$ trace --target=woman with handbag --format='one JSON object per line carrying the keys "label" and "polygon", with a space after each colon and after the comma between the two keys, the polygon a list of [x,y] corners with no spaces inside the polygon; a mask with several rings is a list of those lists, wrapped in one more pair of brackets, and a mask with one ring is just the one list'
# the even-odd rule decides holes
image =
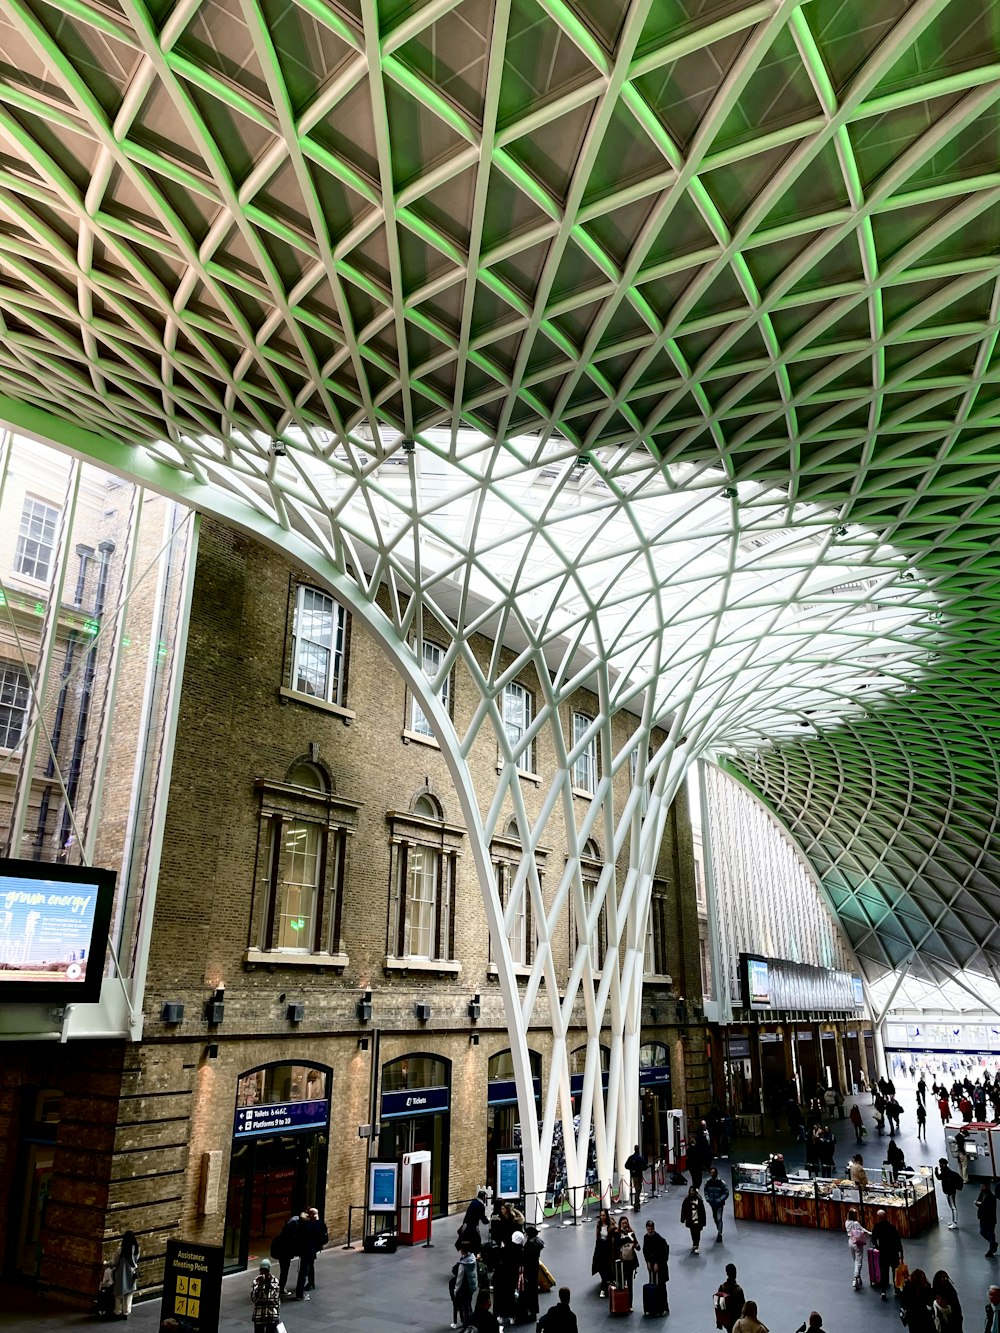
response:
{"label": "woman with handbag", "polygon": [[934,1293],[924,1271],[918,1268],[911,1272],[900,1293],[900,1320],[913,1333],[935,1333],[933,1310]]}
{"label": "woman with handbag", "polygon": [[615,1256],[614,1247],[617,1234],[615,1226],[606,1208],[602,1208],[597,1219],[594,1251],[592,1261],[592,1274],[600,1276],[599,1296],[604,1299],[608,1286],[614,1281],[614,1268]]}
{"label": "woman with handbag", "polygon": [[848,1244],[853,1264],[853,1286],[856,1291],[862,1291],[862,1282],[861,1273],[863,1260],[869,1238],[869,1234],[859,1220],[857,1210],[852,1207],[848,1213],[845,1229],[847,1233]]}
{"label": "woman with handbag", "polygon": [[620,1220],[617,1237],[616,1260],[621,1266],[621,1273],[629,1293],[629,1301],[631,1306],[633,1291],[634,1277],[639,1265],[639,1242],[627,1217],[623,1215]]}

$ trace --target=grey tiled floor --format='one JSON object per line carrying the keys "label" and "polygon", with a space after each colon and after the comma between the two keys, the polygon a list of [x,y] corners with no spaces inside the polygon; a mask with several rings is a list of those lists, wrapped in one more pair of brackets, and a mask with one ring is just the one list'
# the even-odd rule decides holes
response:
{"label": "grey tiled floor", "polygon": [[[644,1321],[638,1311],[629,1322],[671,1333],[712,1333],[714,1322],[711,1295],[724,1275],[724,1263],[735,1262],[748,1296],[759,1301],[760,1316],[774,1333],[792,1333],[813,1308],[822,1312],[828,1333],[901,1329],[894,1304],[882,1304],[870,1289],[853,1293],[848,1251],[842,1235],[726,1219],[724,1243],[715,1245],[710,1231],[698,1257],[690,1254],[687,1234],[678,1223],[682,1192],[678,1187],[643,1204],[641,1218],[653,1217],[671,1245],[670,1318],[663,1321]],[[434,1248],[401,1249],[396,1255],[370,1255],[331,1247],[318,1258],[318,1287],[309,1303],[287,1302],[282,1312],[288,1333],[310,1333],[334,1329],[352,1333],[403,1333],[407,1330],[447,1330],[451,1315],[447,1289],[455,1222],[440,1222]],[[960,1294],[969,1333],[978,1333],[989,1282],[1000,1282],[1000,1264],[986,1260],[975,1222],[975,1188],[970,1185],[959,1197],[961,1229],[951,1233],[942,1225],[906,1245],[907,1261],[932,1273],[943,1266],[950,1272]],[[590,1225],[549,1227],[543,1231],[546,1261],[559,1282],[570,1285],[582,1332],[613,1327],[589,1271],[594,1233]],[[33,1296],[6,1289],[0,1326],[30,1333],[52,1333],[94,1323],[89,1317],[39,1304]],[[934,1163],[942,1153],[942,1135],[932,1106],[927,1144],[915,1142],[914,1092],[902,1086],[899,1097],[907,1111],[900,1140],[910,1164]],[[225,1279],[220,1333],[250,1330],[249,1275],[241,1274]],[[801,1161],[803,1150],[771,1137],[738,1145],[732,1160],[758,1160],[780,1142],[791,1165]],[[129,1326],[133,1333],[156,1333],[159,1301],[136,1305]],[[850,1123],[836,1122],[839,1141],[838,1162],[846,1161],[854,1146]],[[870,1167],[880,1160],[883,1145],[872,1136],[863,1151]],[[859,1102],[869,1119],[868,1097]]]}

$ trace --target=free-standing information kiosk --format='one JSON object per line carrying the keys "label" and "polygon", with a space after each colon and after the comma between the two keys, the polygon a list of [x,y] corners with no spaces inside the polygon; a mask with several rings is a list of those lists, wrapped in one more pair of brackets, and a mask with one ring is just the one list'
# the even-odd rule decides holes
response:
{"label": "free-standing information kiosk", "polygon": [[431,1151],[422,1150],[403,1154],[402,1160],[399,1237],[402,1242],[413,1245],[423,1243],[429,1239],[431,1203]]}

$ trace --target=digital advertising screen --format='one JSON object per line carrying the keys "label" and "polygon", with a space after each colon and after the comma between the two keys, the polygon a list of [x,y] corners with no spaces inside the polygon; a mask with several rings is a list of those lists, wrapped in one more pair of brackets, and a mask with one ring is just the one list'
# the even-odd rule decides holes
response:
{"label": "digital advertising screen", "polygon": [[0,858],[0,1000],[11,1002],[57,1001],[65,1004],[99,999],[116,878],[113,871]]}
{"label": "digital advertising screen", "polygon": [[744,955],[746,1006],[751,1009],[762,1009],[771,1007],[770,980],[768,962],[762,958]]}

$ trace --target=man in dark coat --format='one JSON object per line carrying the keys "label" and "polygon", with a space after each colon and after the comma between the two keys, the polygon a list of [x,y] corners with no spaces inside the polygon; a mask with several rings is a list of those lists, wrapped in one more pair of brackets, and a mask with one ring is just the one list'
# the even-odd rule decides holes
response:
{"label": "man in dark coat", "polygon": [[558,1303],[550,1308],[537,1324],[538,1333],[578,1333],[578,1326],[576,1317],[570,1306],[571,1290],[567,1287],[560,1287],[558,1294]]}
{"label": "man in dark coat", "polygon": [[287,1288],[291,1260],[299,1255],[299,1218],[296,1213],[285,1224],[282,1230],[272,1243],[271,1250],[272,1257],[279,1260],[279,1288],[282,1295],[291,1295]]}
{"label": "man in dark coat", "polygon": [[642,1246],[643,1257],[647,1265],[650,1283],[657,1287],[657,1313],[669,1314],[669,1305],[667,1292],[669,1251],[669,1243],[656,1231],[654,1221],[648,1220],[645,1226],[645,1233]]}
{"label": "man in dark coat", "polygon": [[997,1254],[997,1200],[991,1181],[983,1180],[980,1193],[975,1203],[977,1214],[980,1234],[988,1242],[988,1249],[985,1257],[992,1258]]}
{"label": "man in dark coat", "polygon": [[899,1231],[889,1219],[885,1210],[880,1208],[876,1215],[876,1221],[871,1234],[873,1248],[877,1249],[880,1257],[880,1288],[882,1301],[886,1301],[889,1284],[894,1285],[894,1272],[903,1258],[902,1242]]}
{"label": "man in dark coat", "polygon": [[633,1211],[639,1211],[641,1202],[644,1171],[647,1164],[638,1144],[636,1144],[633,1153],[626,1159],[625,1166],[629,1172]]}
{"label": "man in dark coat", "polygon": [[477,1196],[470,1201],[459,1229],[456,1244],[456,1250],[460,1247],[462,1240],[467,1241],[472,1252],[476,1254],[481,1250],[482,1240],[479,1228],[487,1219],[486,1202],[487,1196],[485,1191],[480,1191]]}
{"label": "man in dark coat", "polygon": [[327,1226],[320,1220],[317,1208],[311,1208],[300,1215],[299,1226],[299,1245],[300,1259],[295,1294],[297,1300],[311,1300],[307,1293],[315,1287],[315,1257],[328,1241]]}
{"label": "man in dark coat", "polygon": [[726,1278],[715,1294],[715,1306],[716,1328],[725,1330],[729,1333],[736,1321],[741,1317],[746,1295],[737,1280],[737,1270],[735,1265],[731,1263],[726,1265]]}

